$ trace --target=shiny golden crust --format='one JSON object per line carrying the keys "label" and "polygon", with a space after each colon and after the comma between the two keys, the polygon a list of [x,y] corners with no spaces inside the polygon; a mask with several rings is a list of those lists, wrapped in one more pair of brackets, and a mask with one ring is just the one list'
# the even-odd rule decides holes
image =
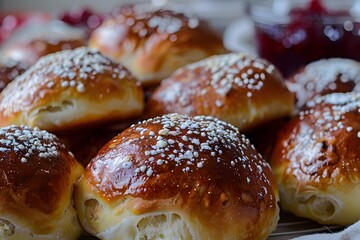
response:
{"label": "shiny golden crust", "polygon": [[6,58],[25,63],[31,65],[35,64],[38,59],[49,54],[60,51],[73,49],[87,45],[87,38],[85,32],[79,28],[75,28],[60,22],[52,22],[47,24],[35,25],[30,25],[21,30],[7,41],[2,48],[2,56]]}
{"label": "shiny golden crust", "polygon": [[360,217],[360,209],[356,200],[360,197],[360,155],[359,151],[360,145],[360,95],[353,93],[335,93],[316,98],[307,104],[307,108],[300,112],[298,116],[285,126],[280,133],[270,162],[278,180],[281,198],[281,204],[283,208],[303,217],[307,217],[325,224],[337,224],[346,225],[357,221]]}
{"label": "shiny golden crust", "polygon": [[11,124],[22,124],[52,131],[58,131],[86,125],[102,124],[138,116],[142,113],[144,102],[142,89],[130,73],[122,66],[113,62],[96,51],[85,48],[79,48],[74,50],[64,51],[44,57],[22,75],[9,84],[0,95],[0,125],[5,126]]}
{"label": "shiny golden crust", "polygon": [[153,12],[138,11],[134,8],[130,7],[123,7],[118,15],[106,21],[92,33],[89,42],[89,46],[97,49],[104,54],[124,64],[144,85],[157,84],[163,79],[167,77],[178,68],[185,65],[216,54],[225,53],[226,51],[223,45],[221,37],[211,29],[208,25],[196,18],[188,17],[182,14],[173,12],[169,10],[160,10]]}
{"label": "shiny golden crust", "polygon": [[[142,122],[127,129],[105,145],[87,167],[75,190],[75,200],[80,219],[87,231],[103,239],[134,239],[147,234],[141,231],[140,223],[153,216],[153,221],[162,215],[173,214],[183,222],[188,234],[177,235],[174,239],[221,239],[266,239],[268,235],[276,226],[278,218],[277,187],[269,166],[236,128],[226,123],[210,117],[197,116],[193,118],[175,114],[169,114]],[[160,223],[154,231],[161,235],[165,230]],[[175,224],[164,227],[170,231],[175,231]],[[147,238],[157,237],[148,232]],[[173,239],[165,234],[164,239]],[[150,228],[149,224],[145,228]]]}
{"label": "shiny golden crust", "polygon": [[78,221],[76,212],[72,205],[73,186],[83,172],[83,168],[66,149],[62,143],[53,135],[45,131],[22,126],[10,126],[0,129],[0,227],[0,238],[9,240],[20,239],[76,239],[81,234],[82,230]]}
{"label": "shiny golden crust", "polygon": [[199,115],[210,115],[233,124],[242,131],[247,130],[255,126],[274,119],[290,115],[293,110],[294,101],[293,96],[284,86],[282,77],[275,67],[264,60],[248,55],[240,53],[232,53],[223,55],[214,56],[186,66],[178,70],[162,83],[150,98],[147,111],[152,116],[159,116],[166,113],[175,112],[194,116]]}
{"label": "shiny golden crust", "polygon": [[308,102],[316,97],[337,92],[343,92],[360,91],[360,63],[354,60],[338,58],[331,58],[329,59],[322,59],[309,64],[301,69],[287,80],[286,83],[290,91],[295,93],[297,101],[297,108],[300,108]]}
{"label": "shiny golden crust", "polygon": [[0,92],[14,79],[18,76],[22,74],[24,71],[30,67],[27,64],[9,59],[4,59],[0,58]]}

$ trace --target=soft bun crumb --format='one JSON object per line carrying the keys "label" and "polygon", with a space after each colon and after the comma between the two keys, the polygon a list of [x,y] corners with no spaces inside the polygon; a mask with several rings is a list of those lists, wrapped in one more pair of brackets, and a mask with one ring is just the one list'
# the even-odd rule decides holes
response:
{"label": "soft bun crumb", "polygon": [[121,133],[104,146],[90,163],[75,189],[75,201],[80,220],[87,231],[102,239],[140,239],[144,238],[183,239],[266,239],[270,232],[274,230],[277,224],[279,209],[277,205],[278,195],[276,183],[269,166],[244,136],[233,126],[208,116],[189,117],[177,114],[169,114],[135,124]]}
{"label": "soft bun crumb", "polygon": [[279,72],[274,66],[263,59],[250,55],[242,53],[229,53],[210,57],[195,63],[190,64],[179,69],[168,78],[164,80],[149,99],[146,113],[150,116],[159,116],[163,114],[175,112],[192,116],[201,115],[208,115],[213,116],[230,123],[237,127],[242,131],[251,129],[257,126],[278,118],[289,116],[292,113],[294,105],[294,97],[287,89],[283,83],[283,79]]}
{"label": "soft bun crumb", "polygon": [[299,216],[310,218],[323,224],[332,224],[345,225],[352,224],[360,218],[360,208],[354,199],[360,198],[360,155],[359,151],[360,145],[360,93],[333,93],[315,99],[307,103],[306,107],[280,131],[270,162],[274,173],[278,180],[281,202],[281,207]]}
{"label": "soft bun crumb", "polygon": [[122,66],[105,57],[98,52],[84,47],[52,54],[42,58],[33,66],[7,86],[0,95],[0,125],[5,126],[11,124],[21,124],[57,132],[92,125],[103,125],[108,123],[136,117],[142,114],[144,103],[143,89],[130,73]]}
{"label": "soft bun crumb", "polygon": [[89,46],[118,61],[128,68],[136,78],[140,80],[144,86],[156,85],[163,79],[167,77],[178,68],[185,65],[213,55],[227,52],[223,45],[221,37],[204,22],[194,17],[190,17],[168,10],[161,10],[153,11],[139,10],[135,7],[126,6],[120,9],[118,15],[107,20],[94,31],[89,40]]}
{"label": "soft bun crumb", "polygon": [[33,128],[22,126],[10,126],[0,129],[0,238],[8,240],[27,239],[39,239],[43,240],[64,239],[76,239],[80,236],[82,229],[77,218],[77,213],[74,207],[73,198],[73,187],[75,183],[80,177],[83,172],[82,166],[76,161],[72,155],[59,140],[56,136],[38,128]]}

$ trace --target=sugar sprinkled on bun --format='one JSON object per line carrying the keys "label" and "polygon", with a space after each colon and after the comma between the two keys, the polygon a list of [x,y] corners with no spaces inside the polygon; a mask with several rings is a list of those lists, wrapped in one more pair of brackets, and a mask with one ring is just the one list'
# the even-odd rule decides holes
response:
{"label": "sugar sprinkled on bun", "polygon": [[81,234],[82,230],[77,218],[77,214],[72,202],[73,186],[83,172],[82,166],[75,160],[73,156],[54,135],[43,130],[35,129],[23,126],[10,126],[0,129],[0,239],[76,239]]}
{"label": "sugar sprinkled on bun", "polygon": [[244,136],[233,126],[208,116],[189,117],[176,114],[170,114],[141,122],[127,129],[105,145],[87,167],[85,173],[77,185],[75,192],[75,199],[80,219],[87,231],[103,239],[132,239],[143,238],[188,239],[266,239],[268,235],[276,226],[278,218],[277,195],[277,187],[269,166],[262,158]]}
{"label": "sugar sprinkled on bun", "polygon": [[197,18],[189,17],[169,10],[145,11],[136,10],[134,7],[125,7],[121,9],[120,14],[106,21],[94,31],[89,40],[89,46],[97,49],[104,54],[117,60],[123,64],[145,85],[157,84],[163,79],[167,77],[178,68],[185,65],[215,54],[226,53],[221,37],[205,23]]}
{"label": "sugar sprinkled on bun", "polygon": [[289,90],[295,93],[297,100],[297,107],[300,108],[308,102],[316,97],[336,92],[343,92],[360,91],[360,63],[351,59],[333,58],[324,59],[313,62],[307,65],[296,73],[286,81],[286,85],[288,86]]}
{"label": "sugar sprinkled on bun", "polygon": [[232,53],[221,55],[213,56],[195,63],[191,64],[179,69],[162,83],[155,91],[149,100],[147,112],[152,116],[157,116],[168,113],[175,112],[194,116],[199,115],[210,115],[233,124],[241,130],[247,130],[268,121],[287,116],[292,113],[294,101],[293,96],[286,88],[283,82],[283,78],[278,71],[273,65],[262,59],[247,54],[239,53]]}
{"label": "sugar sprinkled on bun", "polygon": [[0,96],[0,115],[1,125],[22,124],[52,131],[60,131],[86,125],[98,124],[130,118],[138,116],[142,113],[144,102],[142,89],[132,75],[121,65],[116,63],[105,57],[98,52],[87,48],[79,48],[49,55],[40,59],[37,63],[7,86]]}
{"label": "sugar sprinkled on bun", "polygon": [[281,204],[283,208],[300,216],[310,218],[324,224],[335,224],[346,225],[356,222],[360,217],[360,209],[356,201],[360,196],[360,156],[359,152],[360,144],[360,93],[333,93],[325,96],[318,97],[308,103],[302,111],[281,130],[270,161],[274,172],[278,180],[281,198]]}

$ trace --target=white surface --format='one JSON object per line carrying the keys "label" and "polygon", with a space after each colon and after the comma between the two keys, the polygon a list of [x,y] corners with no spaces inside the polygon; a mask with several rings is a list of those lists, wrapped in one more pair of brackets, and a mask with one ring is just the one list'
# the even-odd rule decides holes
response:
{"label": "white surface", "polygon": [[225,47],[230,50],[236,52],[245,52],[256,55],[257,54],[255,41],[255,27],[252,21],[249,17],[244,16],[244,17],[239,18],[227,25],[223,35]]}
{"label": "white surface", "polygon": [[342,232],[326,234],[318,234],[305,236],[297,238],[292,239],[295,240],[342,240],[359,240],[360,238],[360,221],[359,221],[354,224],[343,231]]}

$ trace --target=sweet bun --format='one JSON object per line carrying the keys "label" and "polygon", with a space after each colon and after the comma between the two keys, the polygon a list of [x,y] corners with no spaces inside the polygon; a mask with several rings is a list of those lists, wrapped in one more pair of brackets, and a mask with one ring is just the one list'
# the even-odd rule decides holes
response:
{"label": "sweet bun", "polygon": [[335,58],[329,58],[316,61],[309,64],[297,72],[286,81],[287,86],[291,92],[295,93],[297,101],[296,105],[299,109],[309,101],[316,97],[336,92],[343,92],[360,91],[360,63],[351,59]]}
{"label": "sweet bun", "polygon": [[124,131],[103,147],[95,158],[91,161],[75,188],[75,201],[80,220],[87,231],[102,239],[266,239],[270,232],[275,229],[278,220],[277,191],[276,182],[268,165],[246,139],[235,127],[211,117],[199,116],[193,118],[176,114],[169,114],[136,124]]}
{"label": "sweet bun", "polygon": [[8,83],[9,83],[18,76],[22,74],[24,71],[30,67],[27,64],[10,59],[6,59],[0,58],[0,92],[6,87]]}
{"label": "sweet bun", "polygon": [[119,14],[107,20],[94,31],[90,37],[89,42],[89,46],[97,49],[104,54],[120,62],[131,71],[134,76],[138,79],[146,86],[157,84],[163,79],[167,77],[178,68],[185,65],[199,60],[209,56],[226,52],[221,37],[204,22],[196,18],[192,18],[169,10],[163,10],[151,11],[139,10],[135,7],[124,7],[119,10]]}
{"label": "sweet bun", "polygon": [[356,199],[360,199],[360,93],[333,93],[318,98],[308,103],[304,109],[281,130],[270,161],[273,171],[277,178],[279,184],[281,204],[283,208],[299,216],[309,218],[324,224],[331,224],[348,225],[360,219],[360,208]]}
{"label": "sweet bun", "polygon": [[40,57],[59,51],[73,49],[87,45],[87,39],[86,32],[79,28],[72,27],[59,21],[54,21],[46,24],[28,25],[17,31],[10,39],[6,41],[1,49],[1,53],[3,57],[26,63],[30,65],[34,64]]}
{"label": "sweet bun", "polygon": [[147,113],[151,116],[159,116],[163,114],[174,112],[195,116],[198,115],[210,115],[233,124],[242,131],[247,130],[274,119],[290,115],[293,110],[294,98],[284,85],[282,77],[277,69],[265,60],[241,53],[232,53],[228,54],[213,56],[208,58],[181,68],[174,73],[168,78],[164,80],[149,99]]}
{"label": "sweet bun", "polygon": [[57,137],[43,130],[29,128],[24,126],[10,126],[0,129],[0,239],[8,240],[35,239],[47,240],[60,239],[77,239],[82,232],[82,228],[78,220],[76,211],[73,205],[73,187],[75,183],[80,177],[83,172],[83,168],[66,149]]}
{"label": "sweet bun", "polygon": [[98,125],[142,115],[144,104],[142,88],[129,72],[122,66],[101,55],[97,51],[86,48],[78,48],[78,49],[59,52],[44,57],[22,75],[17,78],[6,87],[0,95],[0,125],[21,124],[56,132],[92,125]]}

